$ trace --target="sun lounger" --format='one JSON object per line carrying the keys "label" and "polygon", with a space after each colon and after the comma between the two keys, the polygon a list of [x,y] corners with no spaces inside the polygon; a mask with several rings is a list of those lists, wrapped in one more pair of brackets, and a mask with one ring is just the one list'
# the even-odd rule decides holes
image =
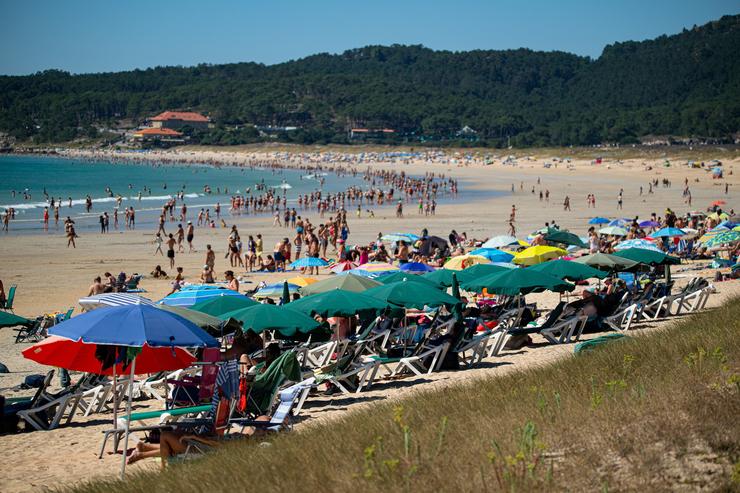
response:
{"label": "sun lounger", "polygon": [[59,426],[63,420],[65,424],[70,422],[73,418],[79,404],[83,391],[78,388],[79,385],[71,389],[63,391],[57,394],[52,394],[47,392],[49,386],[54,372],[52,369],[46,376],[44,382],[34,398],[29,408],[18,411],[17,416],[38,431],[45,430],[52,430]]}
{"label": "sun lounger", "polygon": [[362,361],[363,354],[367,343],[363,342],[358,342],[339,361],[330,364],[316,370],[314,374],[317,384],[327,382],[332,384],[342,392],[346,394],[353,392],[357,393],[361,392],[368,382],[369,376],[373,366],[373,362],[366,362]]}
{"label": "sun lounger", "polygon": [[602,322],[614,330],[619,331],[626,331],[630,329],[632,324],[638,317],[639,310],[640,308],[638,304],[632,304],[610,316],[602,318]]}

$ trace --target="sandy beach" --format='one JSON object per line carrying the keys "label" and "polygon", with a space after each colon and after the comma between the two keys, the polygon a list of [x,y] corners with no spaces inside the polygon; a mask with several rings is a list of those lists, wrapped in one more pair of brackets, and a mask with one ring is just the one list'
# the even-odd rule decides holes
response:
{"label": "sandy beach", "polygon": [[[668,206],[679,214],[692,210],[705,210],[716,198],[727,201],[726,210],[740,208],[740,176],[734,172],[740,163],[734,153],[714,155],[724,163],[724,180],[713,180],[707,169],[689,168],[683,156],[671,160],[671,167],[664,167],[664,157],[605,159],[598,165],[587,158],[574,158],[569,162],[558,162],[546,157],[517,157],[515,165],[503,164],[503,155],[486,166],[483,158],[467,159],[455,156],[430,162],[418,160],[379,161],[369,165],[418,176],[431,171],[458,179],[462,186],[459,200],[439,205],[435,216],[419,215],[411,203],[402,218],[396,218],[392,207],[376,209],[374,218],[349,212],[350,243],[370,243],[379,232],[409,231],[418,233],[425,226],[431,234],[446,237],[452,229],[480,240],[507,232],[510,209],[515,204],[517,236],[522,237],[554,220],[561,227],[583,235],[591,216],[648,218],[654,212],[661,216]],[[76,300],[86,295],[93,278],[107,271],[146,274],[141,284],[151,299],[161,299],[170,289],[170,280],[152,280],[147,274],[159,263],[166,269],[166,257],[154,256],[153,229],[81,235],[75,249],[67,248],[63,228],[58,234],[0,235],[0,278],[7,287],[18,284],[14,313],[30,317],[52,311],[80,310]],[[110,423],[110,415],[96,415],[53,431],[0,436],[0,490],[10,492],[57,487],[98,475],[113,477],[121,456],[96,457],[101,438],[100,431]],[[357,397],[328,396],[309,399],[298,428],[326,419],[332,419],[381,399],[397,398],[435,385],[449,385],[542,364],[572,354],[572,345],[553,346],[545,345],[506,353],[471,370],[439,373],[414,379],[384,383]],[[205,260],[205,245],[211,243],[216,253],[216,272],[221,279],[229,265],[224,259],[228,230],[199,228],[195,232],[195,253],[177,254],[176,265],[183,267],[186,280],[195,281]],[[30,373],[45,373],[49,369],[23,359],[19,352],[28,344],[14,344],[14,331],[3,328],[0,332],[0,360],[10,368],[10,374],[0,374],[0,390],[16,386]],[[187,149],[168,153],[171,158],[187,162],[234,162],[275,158],[275,153],[264,151],[217,152]],[[262,233],[266,252],[292,230],[272,226],[271,216],[226,217],[227,225],[236,224],[242,235]],[[294,274],[249,274],[239,269],[243,289],[252,289],[259,281],[278,282]],[[718,284],[718,293],[709,299],[709,308],[740,292],[738,280]],[[694,275],[713,276],[713,270],[696,270],[692,263],[674,269],[679,285]],[[558,295],[542,294],[527,297],[544,308],[554,306]],[[311,160],[297,152],[283,161],[286,165],[301,166]],[[672,187],[657,186],[652,194],[647,193],[649,180],[670,180]],[[694,203],[690,207],[681,195],[687,178]],[[132,470],[157,466],[153,460],[136,463]],[[586,208],[586,194],[596,195],[596,208]],[[316,211],[302,212],[316,224],[321,222]],[[617,209],[617,195],[624,189],[624,210]],[[563,199],[569,195],[572,211],[563,211]],[[640,326],[652,330],[671,322],[661,322]],[[549,201],[539,200],[539,190],[549,190]],[[137,410],[154,403],[140,402]],[[7,391],[7,397],[25,395]],[[354,165],[363,170],[368,163]],[[469,201],[464,195],[475,192]],[[69,151],[80,156],[84,151]]]}

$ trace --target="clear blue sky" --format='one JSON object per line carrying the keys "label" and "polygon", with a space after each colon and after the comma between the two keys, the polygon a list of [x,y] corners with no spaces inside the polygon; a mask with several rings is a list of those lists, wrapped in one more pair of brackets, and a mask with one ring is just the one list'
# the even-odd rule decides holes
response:
{"label": "clear blue sky", "polygon": [[431,48],[452,50],[529,48],[537,50],[560,50],[598,58],[605,45],[617,41],[642,40],[676,32],[730,14],[740,13],[739,0],[425,0],[288,0],[236,1],[214,0],[0,0],[0,74],[25,74],[53,67],[77,73],[126,70],[161,65],[182,65],[250,61],[273,64],[321,52],[335,53],[370,44],[422,44]]}

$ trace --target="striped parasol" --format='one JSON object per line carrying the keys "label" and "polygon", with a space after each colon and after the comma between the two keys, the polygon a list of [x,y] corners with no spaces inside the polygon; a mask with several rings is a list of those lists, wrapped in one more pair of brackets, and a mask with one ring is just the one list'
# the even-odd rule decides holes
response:
{"label": "striped parasol", "polygon": [[122,306],[138,304],[150,305],[154,305],[154,302],[144,297],[138,295],[127,293],[104,293],[102,294],[85,297],[78,300],[78,302],[84,311],[87,311],[106,306]]}

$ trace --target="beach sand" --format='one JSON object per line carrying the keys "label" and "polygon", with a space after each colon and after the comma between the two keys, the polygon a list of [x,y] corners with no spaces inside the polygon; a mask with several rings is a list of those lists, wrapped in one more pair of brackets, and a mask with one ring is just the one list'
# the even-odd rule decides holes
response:
{"label": "beach sand", "polygon": [[[717,156],[725,162],[725,180],[713,180],[707,171],[677,165],[662,167],[663,159],[628,159],[620,162],[608,160],[597,166],[578,159],[545,169],[543,164],[550,159],[520,158],[517,166],[444,163],[374,164],[417,176],[432,171],[459,178],[463,183],[460,201],[438,205],[436,216],[417,215],[414,204],[407,204],[404,219],[397,219],[392,208],[375,209],[375,218],[356,217],[353,209],[348,212],[351,244],[371,242],[379,232],[409,231],[417,233],[426,226],[431,234],[446,237],[452,228],[478,239],[505,233],[512,204],[517,206],[517,235],[522,237],[552,221],[581,235],[586,232],[588,219],[594,216],[648,218],[652,211],[662,216],[667,206],[679,213],[689,210],[682,197],[684,177],[688,177],[693,199],[691,210],[704,210],[716,199],[727,200],[726,209],[740,207],[739,176],[733,172],[740,160]],[[79,298],[85,296],[93,278],[106,271],[148,274],[159,263],[168,271],[167,258],[154,256],[153,229],[110,233],[106,235],[84,233],[78,240],[76,249],[67,249],[64,234],[0,235],[0,277],[5,285],[18,284],[15,313],[28,316],[75,307]],[[77,417],[72,425],[52,431],[0,436],[0,482],[2,491],[27,491],[63,485],[98,475],[114,477],[121,456],[96,457],[101,441],[100,431],[110,425],[111,415],[103,414],[84,419]],[[379,385],[370,392],[349,398],[341,395],[312,398],[306,403],[305,416],[298,428],[338,416],[380,399],[397,398],[432,386],[453,384],[543,364],[572,353],[572,345],[535,347],[507,353],[472,370],[448,372]],[[220,277],[229,266],[224,257],[227,229],[196,229],[194,242],[198,253],[176,255],[176,265],[184,267],[186,280],[195,280],[204,262],[205,244],[211,243],[216,252],[216,271]],[[28,344],[14,344],[14,331],[0,328],[0,359],[12,372],[0,375],[0,390],[15,386],[31,373],[45,373],[49,369],[23,359],[19,352]],[[293,235],[291,230],[273,227],[270,216],[243,216],[225,221],[238,226],[241,235],[263,233],[266,254],[280,238]],[[294,274],[247,274],[237,271],[248,283],[242,283],[242,289],[252,289],[259,281],[278,282]],[[145,278],[141,285],[152,299],[159,299],[170,290],[169,281]],[[729,296],[740,293],[737,280],[717,285],[719,293],[711,297],[708,306],[716,306]],[[180,151],[191,160],[234,160],[234,155],[195,151]],[[680,283],[697,274],[712,276],[713,270],[698,271],[690,264],[673,269]],[[672,188],[657,187],[653,195],[646,195],[649,179],[670,179]],[[543,307],[554,306],[558,295],[541,294],[529,296]],[[549,204],[531,193],[532,187],[551,191]],[[590,193],[596,194],[596,208],[587,209],[585,196]],[[617,193],[624,188],[624,211],[617,210]],[[564,213],[562,203],[566,194],[571,198],[572,211]],[[300,212],[315,224],[320,222],[317,212]],[[131,468],[157,467],[154,461],[142,461]],[[466,191],[476,190],[476,201],[464,201]],[[154,403],[136,403],[137,410]],[[4,392],[10,398],[24,393]],[[730,184],[728,195],[724,193],[725,181]],[[646,194],[638,195],[641,184]]]}

